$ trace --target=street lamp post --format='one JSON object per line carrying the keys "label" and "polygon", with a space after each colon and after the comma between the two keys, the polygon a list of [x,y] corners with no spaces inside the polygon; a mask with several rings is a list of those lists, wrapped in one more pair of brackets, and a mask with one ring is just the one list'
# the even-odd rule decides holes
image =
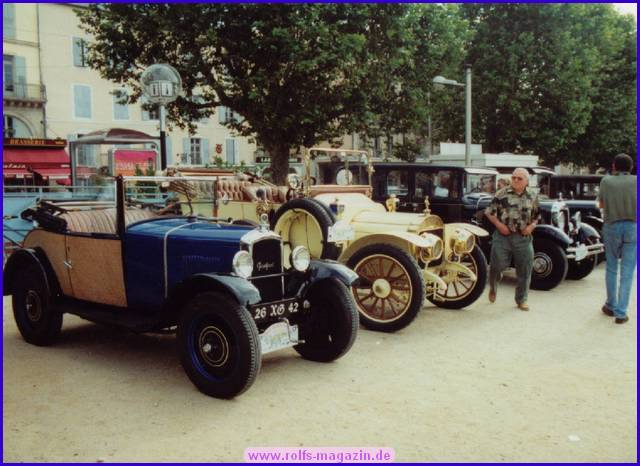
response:
{"label": "street lamp post", "polygon": [[448,85],[462,87],[465,89],[465,165],[470,166],[471,164],[471,143],[472,123],[471,125],[472,116],[471,111],[472,101],[471,92],[472,94],[471,73],[471,65],[465,65],[465,83],[458,83],[457,81],[438,76],[434,77],[432,81],[435,89]]}
{"label": "street lamp post", "polygon": [[165,170],[167,165],[166,148],[165,117],[166,119],[165,105],[176,100],[182,91],[182,82],[179,73],[171,66],[167,64],[153,64],[144,70],[140,79],[143,91],[149,102],[159,105],[160,131],[160,166],[161,170]]}

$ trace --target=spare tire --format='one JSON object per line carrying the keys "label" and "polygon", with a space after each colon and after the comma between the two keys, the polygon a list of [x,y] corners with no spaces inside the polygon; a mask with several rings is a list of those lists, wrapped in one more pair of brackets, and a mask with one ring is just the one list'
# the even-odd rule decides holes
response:
{"label": "spare tire", "polygon": [[337,259],[339,250],[335,243],[327,242],[329,229],[336,221],[335,215],[318,201],[313,199],[305,199],[301,198],[288,201],[277,210],[271,222],[272,229],[282,237],[285,246],[289,246],[290,250],[301,245],[307,247],[313,259]]}

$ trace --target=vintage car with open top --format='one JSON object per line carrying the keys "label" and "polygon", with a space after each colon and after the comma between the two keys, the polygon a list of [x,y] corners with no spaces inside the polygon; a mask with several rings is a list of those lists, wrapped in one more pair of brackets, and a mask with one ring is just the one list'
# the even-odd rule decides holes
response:
{"label": "vintage car with open top", "polygon": [[[23,212],[23,217],[40,225],[26,236],[23,247],[9,257],[4,270],[4,295],[12,295],[14,318],[25,341],[37,345],[50,345],[60,334],[64,313],[71,313],[95,322],[115,324],[141,333],[176,329],[180,359],[188,376],[198,389],[210,396],[228,398],[238,395],[251,386],[260,370],[262,355],[286,347],[292,347],[305,359],[326,362],[337,359],[350,349],[357,334],[358,316],[349,288],[356,284],[357,275],[342,264],[329,261],[313,260],[305,247],[284,248],[283,238],[269,229],[266,216],[258,227],[236,224],[227,219],[181,214],[177,193],[188,191],[193,180],[149,177],[116,178],[116,202],[60,205],[45,203]],[[158,198],[170,204],[160,211],[140,208],[134,194],[142,183],[164,193]]]}
{"label": "vintage car with open top", "polygon": [[[337,149],[311,148],[304,151],[305,178],[292,176],[288,187],[278,187],[259,178],[221,178],[207,186],[203,185],[199,194],[193,196],[193,208],[204,214],[196,201],[210,192],[217,196],[214,214],[255,223],[261,214],[269,214],[274,231],[282,236],[287,252],[300,245],[307,247],[312,257],[334,259],[352,268],[362,278],[352,289],[362,324],[369,329],[390,332],[404,328],[413,321],[426,299],[439,307],[457,309],[469,306],[477,300],[484,290],[487,274],[485,254],[476,245],[476,237],[488,234],[483,228],[464,222],[447,224],[427,209],[419,213],[396,213],[394,205],[386,206],[371,200],[370,167],[365,162],[370,159],[367,152]],[[334,162],[348,170],[354,161],[363,161],[361,183],[353,184],[351,179],[344,185],[322,182],[322,170],[326,162]],[[186,198],[183,207],[192,206]]]}

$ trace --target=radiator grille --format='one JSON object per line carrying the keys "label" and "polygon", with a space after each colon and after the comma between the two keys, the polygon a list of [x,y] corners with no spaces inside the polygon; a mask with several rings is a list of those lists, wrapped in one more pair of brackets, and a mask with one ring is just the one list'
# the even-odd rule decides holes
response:
{"label": "radiator grille", "polygon": [[277,239],[267,239],[253,243],[252,254],[254,269],[252,279],[253,284],[257,287],[261,294],[262,300],[266,302],[283,299],[282,281],[282,277],[278,276],[274,277],[269,275],[282,274],[282,252],[281,241]]}

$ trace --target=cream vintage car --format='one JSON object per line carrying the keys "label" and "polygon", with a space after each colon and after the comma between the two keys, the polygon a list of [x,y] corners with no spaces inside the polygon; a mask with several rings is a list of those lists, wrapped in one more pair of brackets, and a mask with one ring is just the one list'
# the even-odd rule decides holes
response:
{"label": "cream vintage car", "polygon": [[[300,245],[307,247],[314,258],[334,259],[352,268],[362,278],[352,290],[364,327],[369,329],[390,332],[403,328],[412,322],[426,299],[439,307],[457,309],[469,306],[481,295],[486,284],[487,268],[485,256],[476,244],[476,236],[488,235],[484,229],[467,223],[445,224],[439,216],[429,213],[428,198],[422,214],[396,212],[393,197],[384,205],[371,200],[372,188],[369,181],[351,185],[353,176],[344,177],[343,184],[316,184],[323,160],[345,163],[347,170],[350,159],[371,160],[366,152],[337,149],[312,148],[305,150],[305,179],[293,176],[288,187],[276,186],[259,178],[213,176],[212,183],[201,185],[199,193],[192,193],[182,204],[183,209],[191,209],[199,214],[242,219],[248,223],[257,223],[261,214],[268,214],[274,231],[282,237],[286,248],[291,250]],[[202,212],[197,199],[203,196],[212,196],[216,199],[214,212]],[[369,163],[362,178],[370,181],[372,169]]]}

